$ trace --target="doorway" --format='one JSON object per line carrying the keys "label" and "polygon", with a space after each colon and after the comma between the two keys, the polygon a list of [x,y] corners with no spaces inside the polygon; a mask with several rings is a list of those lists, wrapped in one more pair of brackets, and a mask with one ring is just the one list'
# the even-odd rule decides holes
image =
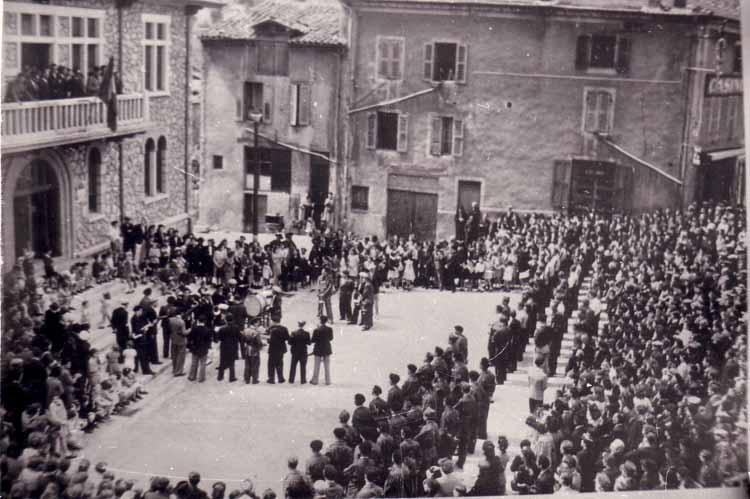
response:
{"label": "doorway", "polygon": [[729,203],[734,203],[735,201],[733,194],[735,187],[735,170],[736,158],[728,158],[716,161],[702,165],[701,180],[698,184],[699,188],[702,192],[696,197],[703,202],[716,203],[720,202]]}
{"label": "doorway", "polygon": [[[243,231],[247,233],[251,233],[253,229],[253,193],[245,193],[244,198],[243,223]],[[257,222],[258,232],[264,232],[265,222],[265,216],[267,212],[267,195],[258,195],[258,205]]]}
{"label": "doorway", "polygon": [[458,206],[461,206],[467,214],[471,212],[473,202],[480,206],[481,190],[481,182],[477,181],[466,181],[460,180],[458,184]]}
{"label": "doorway", "polygon": [[15,238],[15,249],[17,257],[21,255],[30,248],[38,258],[47,252],[51,252],[52,256],[61,256],[60,227],[60,185],[56,174],[52,167],[44,160],[33,160],[22,171],[16,183],[13,198],[13,210]]}
{"label": "doorway", "polygon": [[[309,190],[313,205],[313,217],[317,227],[320,223],[325,201],[329,191],[330,175],[330,165],[328,161],[320,157],[310,156],[310,186]],[[327,157],[327,153],[323,152],[322,154]]]}
{"label": "doorway", "polygon": [[420,241],[433,241],[436,235],[437,217],[438,196],[435,194],[389,189],[388,194],[387,231],[389,236],[395,235],[405,238],[412,234]]}

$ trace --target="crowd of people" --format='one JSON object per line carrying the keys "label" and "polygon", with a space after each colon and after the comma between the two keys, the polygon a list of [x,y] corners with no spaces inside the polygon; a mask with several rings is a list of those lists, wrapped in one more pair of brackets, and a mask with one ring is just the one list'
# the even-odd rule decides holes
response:
{"label": "crowd of people", "polygon": [[[102,81],[107,66],[91,66],[86,77],[80,68],[72,68],[61,65],[51,64],[45,67],[26,66],[8,83],[3,102],[8,103],[73,98],[99,95]],[[117,94],[122,94],[122,82],[117,72],[114,73],[115,85]]]}
{"label": "crowd of people", "polygon": [[[306,382],[309,345],[316,362],[310,382],[332,382],[329,370],[333,335],[329,324],[337,319],[372,327],[381,287],[432,287],[454,291],[524,285],[523,299],[515,310],[504,300],[488,335],[486,355],[472,354],[459,325],[446,343],[429,351],[423,360],[387,377],[387,390],[373,385],[369,402],[364,394],[355,394],[353,411],[343,410],[328,446],[316,438],[303,470],[293,457],[281,491],[284,497],[400,497],[618,491],[721,486],[737,483],[747,469],[745,229],[743,211],[720,206],[691,207],[684,212],[664,210],[637,216],[543,216],[507,211],[491,222],[478,222],[448,241],[420,243],[411,238],[383,241],[330,230],[314,235],[310,253],[296,247],[292,234],[280,234],[266,246],[240,238],[232,245],[126,220],[112,225],[110,251],[69,271],[58,272],[47,256],[44,279],[35,278],[32,255],[20,259],[5,282],[3,306],[2,493],[19,498],[147,497],[204,497],[198,473],[171,487],[167,478],[155,477],[146,493],[103,469],[91,477],[87,461],[70,470],[82,433],[145,394],[142,384],[154,364],[170,358],[173,376],[204,382],[212,345],[218,344],[217,379],[236,381],[235,363],[244,360],[243,381],[260,383],[261,352],[267,350],[268,383]],[[535,353],[530,371],[529,438],[522,441],[520,454],[510,457],[505,435],[493,440],[486,421],[496,390],[518,366],[530,341]],[[104,293],[99,318],[83,305],[74,319],[69,309],[72,295],[111,279],[122,279],[133,292],[140,282],[150,285],[131,312],[127,300],[115,307]],[[302,321],[292,333],[283,324],[282,296],[315,283],[318,295],[318,323],[311,335]],[[575,326],[572,353],[563,371],[567,383],[554,394],[548,393],[547,379],[558,374],[557,361],[569,322]],[[91,331],[101,325],[116,333],[112,351],[100,353],[90,347]],[[458,472],[477,447],[482,440],[477,481],[467,485]],[[257,497],[248,480],[228,494],[226,484],[214,484],[211,497]],[[268,319],[248,313],[247,297],[263,297]],[[578,306],[582,280],[591,275],[590,295]],[[491,273],[476,273],[477,263],[496,260]],[[330,304],[333,295],[339,294],[338,319]],[[165,300],[160,308],[151,288],[160,290]],[[164,343],[160,360],[156,337],[160,329]],[[291,350],[289,376],[284,369],[284,355]]]}

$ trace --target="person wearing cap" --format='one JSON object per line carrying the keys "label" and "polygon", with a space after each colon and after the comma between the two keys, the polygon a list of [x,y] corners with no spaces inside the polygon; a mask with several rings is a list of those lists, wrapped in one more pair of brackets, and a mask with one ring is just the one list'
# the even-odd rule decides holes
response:
{"label": "person wearing cap", "polygon": [[301,384],[306,384],[307,380],[306,366],[308,355],[308,346],[311,342],[311,337],[309,332],[304,329],[306,321],[298,321],[298,328],[291,333],[288,342],[290,347],[291,357],[291,362],[289,374],[289,382],[294,384],[297,366],[299,363],[300,373],[300,380]]}
{"label": "person wearing cap", "polygon": [[285,383],[283,368],[284,355],[287,351],[287,343],[290,338],[289,330],[284,326],[280,324],[280,315],[272,315],[272,323],[267,332],[269,337],[268,342],[268,355],[267,372],[268,376],[267,383],[271,384],[280,383]]}
{"label": "person wearing cap", "polygon": [[194,324],[189,333],[187,341],[187,348],[191,355],[191,362],[189,370],[188,381],[205,382],[205,371],[208,354],[211,348],[212,338],[211,332],[206,325],[206,318],[202,315],[197,316]]}
{"label": "person wearing cap", "polygon": [[461,353],[465,362],[468,364],[468,339],[464,335],[464,328],[460,325],[456,325],[454,328],[454,332],[452,336],[455,337],[454,351]]}
{"label": "person wearing cap", "polygon": [[115,334],[117,344],[121,352],[127,347],[127,343],[130,337],[128,314],[127,308],[129,302],[122,300],[120,306],[113,310],[110,322],[112,328]]}
{"label": "person wearing cap", "polygon": [[226,318],[226,325],[219,328],[215,339],[220,343],[219,350],[220,356],[218,370],[217,381],[223,381],[225,369],[229,371],[229,382],[235,382],[237,378],[235,372],[235,363],[239,356],[239,350],[241,338],[240,328],[236,324],[232,315],[227,313]]}
{"label": "person wearing cap", "polygon": [[262,318],[256,317],[251,320],[249,325],[242,333],[242,345],[244,361],[244,369],[243,378],[246,384],[250,383],[255,384],[259,384],[260,360],[261,354],[264,344],[260,329]]}
{"label": "person wearing cap", "polygon": [[327,324],[327,316],[321,316],[319,326],[313,332],[311,340],[313,347],[313,354],[315,358],[314,369],[311,384],[316,385],[318,384],[321,363],[323,364],[325,372],[325,385],[331,385],[330,368],[330,358],[332,354],[331,342],[333,341],[333,330]]}
{"label": "person wearing cap", "polygon": [[139,367],[143,375],[153,375],[149,364],[150,356],[149,346],[147,336],[147,330],[152,324],[147,318],[141,305],[136,305],[133,310],[134,314],[131,321],[132,340],[137,353],[134,372],[138,372]]}
{"label": "person wearing cap", "polygon": [[338,292],[339,294],[339,310],[340,320],[347,322],[351,320],[352,316],[352,299],[354,292],[355,285],[353,280],[351,279],[350,272],[345,269],[342,273],[342,277]]}

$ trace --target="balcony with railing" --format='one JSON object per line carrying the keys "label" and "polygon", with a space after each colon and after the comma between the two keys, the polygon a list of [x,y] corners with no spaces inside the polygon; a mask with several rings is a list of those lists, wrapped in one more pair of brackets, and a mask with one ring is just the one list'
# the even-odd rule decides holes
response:
{"label": "balcony with railing", "polygon": [[149,125],[148,98],[141,94],[117,95],[117,131],[112,131],[108,125],[107,116],[107,105],[97,97],[90,97],[2,104],[2,152],[6,154],[44,147],[55,146],[140,132],[145,130]]}

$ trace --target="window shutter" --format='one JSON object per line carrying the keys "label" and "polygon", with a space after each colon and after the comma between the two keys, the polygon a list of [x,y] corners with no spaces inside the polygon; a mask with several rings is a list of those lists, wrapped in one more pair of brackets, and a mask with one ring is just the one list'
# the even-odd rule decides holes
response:
{"label": "window shutter", "polygon": [[300,83],[298,86],[298,124],[302,126],[306,126],[310,124],[311,118],[311,85],[307,83]]}
{"label": "window shutter", "polygon": [[580,35],[577,39],[576,47],[575,62],[575,68],[578,70],[584,70],[588,68],[589,64],[589,56],[590,36],[586,35]]}
{"label": "window shutter", "polygon": [[457,45],[456,70],[456,81],[462,83],[466,83],[467,60],[468,54],[468,49],[467,45]]}
{"label": "window shutter", "polygon": [[397,151],[402,152],[406,152],[408,148],[408,114],[404,113],[398,115],[397,146]]}
{"label": "window shutter", "polygon": [[378,39],[377,56],[377,65],[378,77],[383,78],[388,78],[389,74],[388,70],[389,54],[389,45],[385,39]]}
{"label": "window shutter", "polygon": [[438,116],[432,116],[430,119],[431,123],[430,132],[430,145],[429,154],[433,156],[441,156],[442,118]]}
{"label": "window shutter", "polygon": [[369,149],[375,149],[376,138],[377,120],[377,114],[374,112],[372,112],[367,114],[367,130],[366,147]]}
{"label": "window shutter", "polygon": [[402,48],[401,41],[394,41],[391,47],[392,53],[391,64],[392,66],[390,76],[394,79],[399,80],[402,78],[401,71],[402,54],[403,52]]}
{"label": "window shutter", "polygon": [[430,81],[434,80],[433,79],[433,43],[429,43],[424,45],[424,58],[423,79]]}
{"label": "window shutter", "polygon": [[290,84],[290,126],[296,126],[300,124],[298,120],[299,113],[298,109],[299,103],[298,99],[299,93],[299,84]]}
{"label": "window shutter", "polygon": [[630,40],[627,38],[619,38],[617,46],[616,63],[616,69],[617,73],[622,74],[627,74],[629,71],[630,49]]}
{"label": "window shutter", "polygon": [[463,152],[464,144],[464,121],[460,119],[453,119],[453,125],[454,129],[453,132],[453,156],[458,157],[462,156]]}
{"label": "window shutter", "polygon": [[262,98],[263,106],[262,110],[263,116],[263,121],[266,123],[271,123],[273,115],[273,105],[274,101],[273,96],[273,87],[269,85],[263,85]]}
{"label": "window shutter", "polygon": [[552,195],[551,198],[552,209],[558,209],[565,210],[568,203],[570,187],[571,165],[571,160],[554,160]]}

